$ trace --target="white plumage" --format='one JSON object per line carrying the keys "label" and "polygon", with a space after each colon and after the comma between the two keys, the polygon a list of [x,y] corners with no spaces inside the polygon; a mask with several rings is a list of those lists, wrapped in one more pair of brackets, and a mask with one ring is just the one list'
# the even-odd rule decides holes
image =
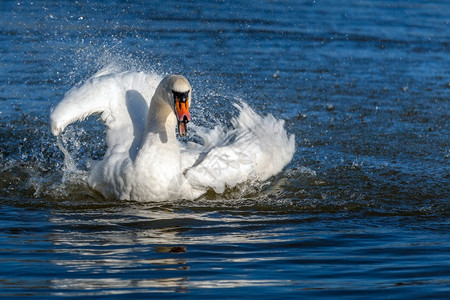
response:
{"label": "white plumage", "polygon": [[263,181],[276,174],[291,160],[295,150],[294,135],[288,136],[284,127],[284,121],[275,119],[272,115],[261,117],[245,104],[235,106],[240,114],[232,120],[233,128],[226,132],[219,126],[212,130],[206,131],[197,130],[197,134],[203,139],[203,144],[189,143],[180,143],[176,137],[176,127],[184,127],[188,120],[182,118],[174,101],[174,92],[187,95],[187,109],[191,101],[191,86],[183,76],[172,75],[163,79],[156,75],[139,72],[124,72],[112,74],[98,74],[81,85],[70,89],[50,114],[52,131],[56,137],[70,124],[76,121],[80,121],[93,114],[99,114],[106,127],[107,150],[102,160],[94,163],[90,170],[89,185],[108,198],[128,199],[142,201],[161,201],[175,199],[195,199],[211,188],[220,193],[227,188],[243,182]]}

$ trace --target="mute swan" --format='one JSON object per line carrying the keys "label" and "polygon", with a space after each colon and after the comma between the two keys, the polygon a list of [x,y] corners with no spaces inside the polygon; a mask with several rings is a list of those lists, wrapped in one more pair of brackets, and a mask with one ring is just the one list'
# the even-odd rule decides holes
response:
{"label": "mute swan", "polygon": [[293,135],[288,137],[282,120],[277,120],[271,115],[261,117],[245,104],[235,105],[241,113],[232,121],[233,128],[226,132],[219,126],[212,130],[197,133],[203,140],[203,144],[189,143],[180,143],[176,136],[176,127],[180,136],[187,135],[187,124],[191,119],[189,108],[191,104],[192,89],[187,79],[180,75],[171,75],[162,79],[158,76],[141,72],[123,72],[112,74],[98,74],[88,80],[83,85],[72,87],[50,113],[52,133],[57,136],[70,124],[76,121],[81,121],[91,114],[99,114],[106,127],[107,150],[103,159],[92,164],[88,181],[89,185],[106,197],[142,201],[161,201],[175,199],[195,199],[211,188],[220,193],[227,188],[246,181],[265,180],[279,172],[292,158],[295,148]]}

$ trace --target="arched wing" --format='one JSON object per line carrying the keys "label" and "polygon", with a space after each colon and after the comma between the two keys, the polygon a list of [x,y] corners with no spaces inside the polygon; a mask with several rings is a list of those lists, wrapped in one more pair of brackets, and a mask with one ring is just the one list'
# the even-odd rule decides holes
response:
{"label": "arched wing", "polygon": [[258,115],[247,105],[243,103],[243,107],[236,105],[240,112],[239,116],[232,120],[233,129],[225,133],[217,128],[204,135],[202,139],[206,141],[203,152],[185,173],[187,180],[195,187],[209,187],[220,193],[224,191],[226,187],[232,187],[239,183],[256,180],[265,180],[281,171],[292,158],[295,151],[295,137],[287,135],[283,121],[275,119],[271,114],[263,117]]}
{"label": "arched wing", "polygon": [[147,116],[149,104],[156,88],[161,79],[159,76],[147,74],[140,72],[122,72],[124,73],[109,74],[98,76],[94,76],[79,86],[74,87],[66,93],[64,98],[55,106],[50,115],[52,133],[56,136],[60,134],[70,124],[77,121],[81,121],[91,115],[97,114],[101,116],[101,119],[107,128],[107,133],[106,137],[109,152],[114,148],[119,151],[130,151],[131,156],[140,145],[145,128],[145,124]]}

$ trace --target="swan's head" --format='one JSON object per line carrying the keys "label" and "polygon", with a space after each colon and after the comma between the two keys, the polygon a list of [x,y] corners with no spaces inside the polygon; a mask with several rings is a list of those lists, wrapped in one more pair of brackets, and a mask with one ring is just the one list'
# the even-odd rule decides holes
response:
{"label": "swan's head", "polygon": [[191,98],[191,87],[187,79],[180,75],[171,75],[169,81],[168,88],[171,95],[171,101],[173,104],[175,114],[177,118],[178,124],[178,129],[179,135],[183,137],[187,135],[187,124],[191,119],[189,111],[190,102]]}

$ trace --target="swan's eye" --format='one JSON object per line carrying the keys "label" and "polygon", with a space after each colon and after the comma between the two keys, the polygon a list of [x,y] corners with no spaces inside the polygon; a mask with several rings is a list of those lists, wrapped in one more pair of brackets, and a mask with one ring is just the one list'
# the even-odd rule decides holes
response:
{"label": "swan's eye", "polygon": [[174,100],[176,102],[183,103],[187,102],[189,94],[189,91],[185,92],[180,92],[172,91]]}

